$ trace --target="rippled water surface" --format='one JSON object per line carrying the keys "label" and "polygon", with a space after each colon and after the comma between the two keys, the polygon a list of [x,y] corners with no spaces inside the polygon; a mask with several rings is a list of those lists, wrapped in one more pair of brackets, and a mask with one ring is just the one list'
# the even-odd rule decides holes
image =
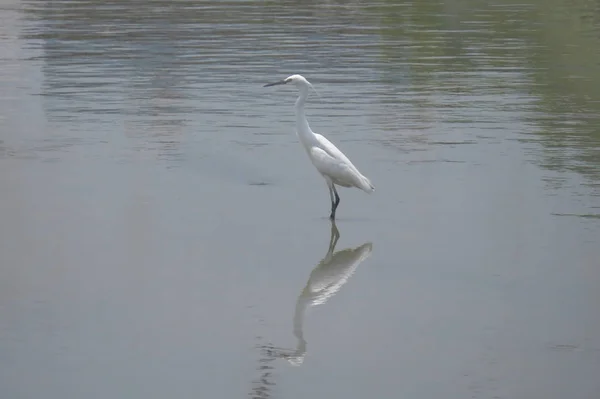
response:
{"label": "rippled water surface", "polygon": [[[595,0],[528,0],[323,1],[6,1],[0,4],[0,388],[2,398],[361,398],[597,398],[600,391],[600,88],[600,6]],[[294,87],[262,85],[300,72],[316,86],[306,108],[311,127],[338,145],[377,188],[372,195],[342,188],[337,224],[328,222],[329,200],[326,185],[308,160],[294,132]]]}

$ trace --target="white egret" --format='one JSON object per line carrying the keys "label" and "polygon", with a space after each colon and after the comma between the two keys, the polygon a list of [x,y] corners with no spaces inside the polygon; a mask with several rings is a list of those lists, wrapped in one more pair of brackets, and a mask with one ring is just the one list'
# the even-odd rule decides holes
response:
{"label": "white egret", "polygon": [[341,200],[335,186],[348,187],[356,187],[368,193],[374,192],[374,187],[368,178],[364,176],[338,148],[322,135],[312,131],[306,118],[304,108],[309,90],[313,86],[303,76],[296,74],[276,82],[263,85],[266,87],[291,83],[299,89],[300,94],[295,104],[296,124],[296,132],[312,163],[325,180],[329,189],[331,204],[330,219],[334,221],[336,210]]}

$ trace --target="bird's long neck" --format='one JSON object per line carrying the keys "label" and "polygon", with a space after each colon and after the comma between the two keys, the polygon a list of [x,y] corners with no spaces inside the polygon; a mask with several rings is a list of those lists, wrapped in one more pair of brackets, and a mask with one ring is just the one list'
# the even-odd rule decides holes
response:
{"label": "bird's long neck", "polygon": [[296,124],[297,133],[302,142],[305,146],[309,145],[314,139],[314,134],[311,129],[305,115],[304,105],[308,96],[308,87],[300,87],[300,95],[297,100],[295,104]]}

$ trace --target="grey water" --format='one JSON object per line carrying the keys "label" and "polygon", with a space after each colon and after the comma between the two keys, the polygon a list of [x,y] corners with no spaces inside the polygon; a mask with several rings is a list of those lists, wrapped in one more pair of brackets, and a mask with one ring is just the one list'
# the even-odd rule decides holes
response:
{"label": "grey water", "polygon": [[[0,396],[7,399],[120,398],[495,398],[594,399],[600,391],[600,5],[591,0],[253,1],[96,1],[7,0],[0,3]],[[293,104],[298,93],[290,86],[262,87],[297,72],[305,76],[319,92],[309,96],[306,113],[312,128],[338,145],[377,188],[373,194],[343,188],[335,226],[330,223],[328,187],[310,163],[295,134]]]}

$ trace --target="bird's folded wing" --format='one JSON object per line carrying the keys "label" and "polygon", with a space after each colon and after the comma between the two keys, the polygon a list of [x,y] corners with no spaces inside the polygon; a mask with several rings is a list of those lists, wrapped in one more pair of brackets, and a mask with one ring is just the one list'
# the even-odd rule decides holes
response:
{"label": "bird's folded wing", "polygon": [[321,149],[327,153],[334,158],[344,162],[345,163],[351,165],[352,163],[345,155],[345,154],[338,149],[334,144],[321,134],[315,133],[315,137],[316,137],[320,145]]}
{"label": "bird's folded wing", "polygon": [[322,149],[314,147],[310,150],[312,162],[320,173],[329,177],[341,185],[352,185],[356,178],[351,167],[342,161],[334,158]]}

